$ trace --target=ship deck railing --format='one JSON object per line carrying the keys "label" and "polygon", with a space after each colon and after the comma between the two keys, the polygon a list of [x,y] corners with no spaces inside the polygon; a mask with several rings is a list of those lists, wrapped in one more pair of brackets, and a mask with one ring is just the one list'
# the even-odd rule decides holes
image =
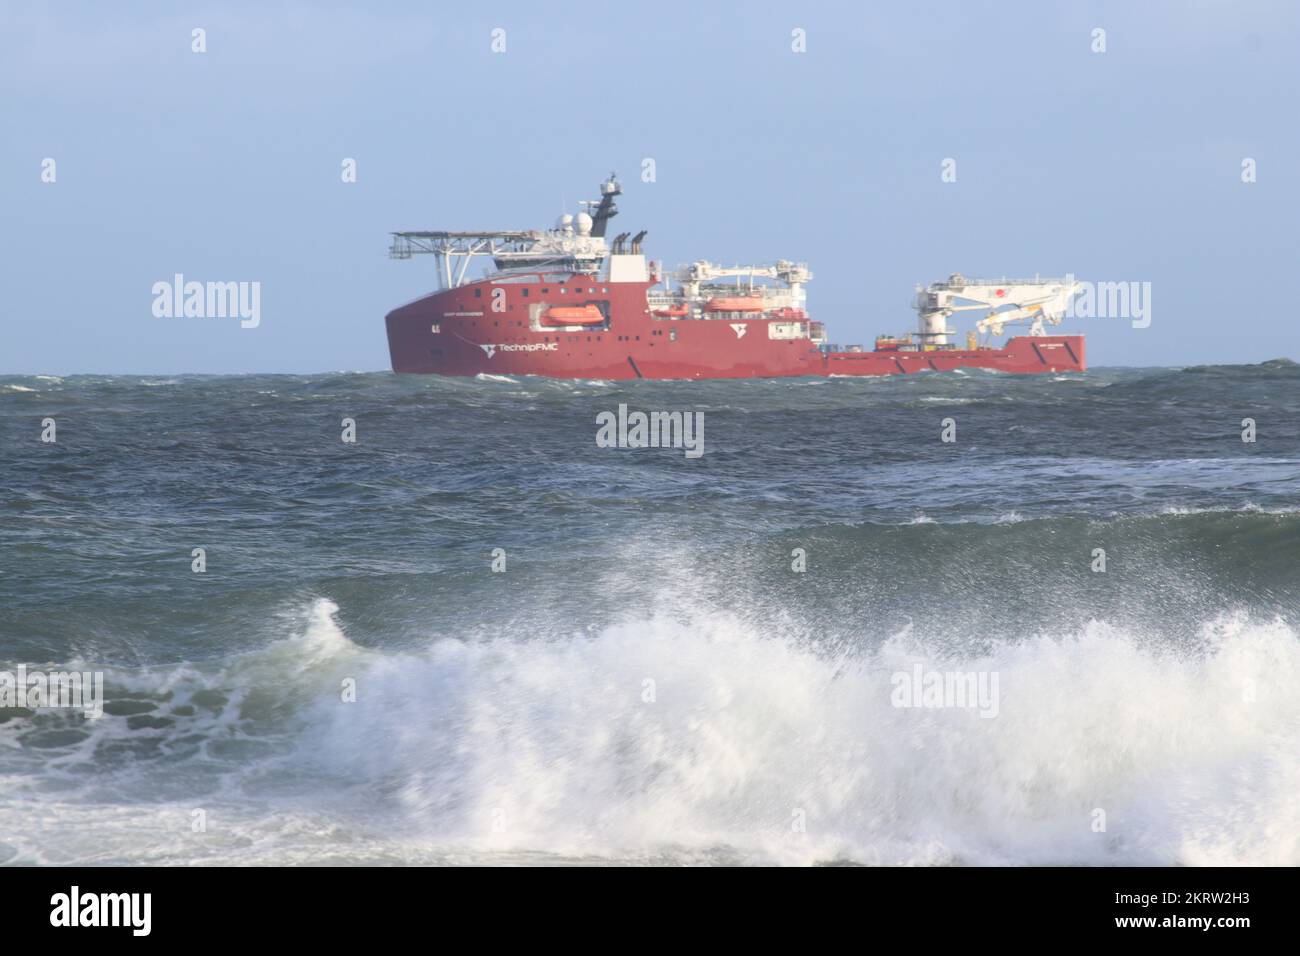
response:
{"label": "ship deck railing", "polygon": [[1004,276],[999,278],[962,276],[962,282],[956,283],[948,281],[936,282],[931,285],[937,288],[952,288],[964,286],[1001,286],[1024,285],[1039,285],[1045,283],[1052,283],[1067,284],[1076,280],[1071,276],[1061,277],[1046,276],[1037,276],[1031,277],[1010,277]]}

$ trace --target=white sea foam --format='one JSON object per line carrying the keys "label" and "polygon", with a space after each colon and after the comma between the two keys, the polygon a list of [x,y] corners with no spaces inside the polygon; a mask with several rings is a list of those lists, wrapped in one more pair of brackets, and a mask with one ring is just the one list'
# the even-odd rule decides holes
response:
{"label": "white sea foam", "polygon": [[[1152,653],[1131,637],[1097,624],[1078,636],[996,645],[983,656],[941,662],[912,637],[902,636],[873,654],[838,662],[798,644],[755,635],[724,614],[686,626],[664,619],[613,627],[595,639],[474,645],[444,641],[417,662],[384,660],[377,675],[401,688],[400,705],[369,721],[361,711],[329,721],[321,743],[347,761],[364,761],[368,778],[402,776],[401,801],[432,837],[486,850],[546,849],[576,855],[641,853],[726,845],[746,858],[794,862],[844,858],[873,863],[1166,863],[1300,862],[1300,739],[1297,710],[1300,647],[1286,626],[1228,624],[1203,657],[1184,659]],[[931,666],[1000,672],[1003,701],[999,718],[987,721],[968,711],[914,711],[890,706],[890,676],[919,658]],[[1107,832],[1091,831],[1094,810],[1106,811]],[[807,833],[791,832],[795,811],[805,814]],[[642,700],[646,679],[655,681],[654,703]],[[504,829],[490,831],[496,813]]]}
{"label": "white sea foam", "polygon": [[[435,640],[426,649],[396,653],[362,649],[346,639],[327,600],[315,603],[297,637],[207,673],[195,666],[134,677],[138,690],[195,700],[224,687],[232,702],[163,736],[199,732],[208,740],[185,773],[213,772],[207,796],[161,802],[148,789],[160,768],[149,761],[117,775],[112,797],[82,774],[80,797],[70,784],[38,812],[58,817],[41,839],[30,831],[38,811],[13,780],[0,792],[0,827],[18,860],[224,860],[237,862],[500,860],[531,853],[598,859],[806,863],[842,859],[868,863],[1300,864],[1300,639],[1286,623],[1237,617],[1211,621],[1178,652],[1096,622],[1077,634],[978,643],[968,653],[938,652],[907,632],[877,648],[835,652],[777,633],[763,634],[726,612],[643,618],[566,639]],[[995,720],[964,709],[901,709],[891,705],[891,676],[920,662],[929,668],[999,673],[1001,701]],[[141,734],[108,716],[94,724],[78,752]],[[165,821],[210,804],[209,835],[200,840]],[[357,702],[341,702],[340,681],[355,678]],[[222,763],[224,753],[242,745],[239,761]]]}
{"label": "white sea foam", "polygon": [[1187,516],[1205,514],[1256,514],[1278,516],[1294,515],[1300,512],[1300,508],[1292,507],[1266,507],[1250,502],[1246,502],[1240,505],[1201,507],[1174,505],[1162,506],[1159,510],[1159,515],[1174,516]]}

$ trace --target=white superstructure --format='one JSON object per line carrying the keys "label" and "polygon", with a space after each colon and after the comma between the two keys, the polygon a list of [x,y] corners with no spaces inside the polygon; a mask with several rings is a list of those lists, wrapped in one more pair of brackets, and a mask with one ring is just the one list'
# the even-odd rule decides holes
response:
{"label": "white superstructure", "polygon": [[[389,256],[396,259],[407,259],[417,254],[435,255],[442,289],[453,289],[465,282],[470,264],[476,258],[490,258],[498,271],[541,269],[595,275],[612,253],[605,237],[606,225],[618,212],[613,200],[621,194],[621,187],[613,173],[601,186],[601,200],[583,202],[590,210],[561,216],[552,230],[418,231],[393,233]],[[612,252],[623,253],[624,234],[613,240]],[[639,253],[644,231],[635,238],[632,253]]]}
{"label": "white superstructure", "polygon": [[807,293],[804,285],[814,277],[807,264],[782,259],[769,264],[722,266],[703,259],[675,270],[668,278],[676,282],[677,288],[671,289],[671,282],[650,294],[652,309],[686,308],[693,317],[708,317],[707,306],[710,301],[750,299],[755,312],[794,311],[806,314]]}

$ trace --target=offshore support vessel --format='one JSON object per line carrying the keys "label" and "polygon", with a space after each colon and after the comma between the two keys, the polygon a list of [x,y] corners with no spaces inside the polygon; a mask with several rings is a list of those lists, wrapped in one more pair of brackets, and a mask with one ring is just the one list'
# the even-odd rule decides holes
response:
{"label": "offshore support vessel", "polygon": [[[386,321],[392,369],[401,373],[529,375],[592,379],[676,379],[893,374],[978,368],[1014,373],[1082,371],[1086,368],[1083,335],[1047,335],[1044,324],[1058,325],[1080,285],[1071,278],[975,280],[959,275],[917,290],[918,329],[903,336],[878,336],[872,349],[829,344],[823,323],[809,319],[805,285],[813,276],[806,264],[784,260],[768,265],[723,267],[701,259],[670,274],[643,254],[644,230],[605,238],[622,188],[612,173],[597,199],[576,215],[564,215],[551,231],[393,232],[389,255],[400,260],[431,253],[437,260],[441,289],[389,312]],[[960,349],[947,320],[958,311],[985,311]],[[490,258],[495,269],[479,278],[466,277],[473,259]],[[1028,325],[1026,333],[992,344],[1012,324]]]}

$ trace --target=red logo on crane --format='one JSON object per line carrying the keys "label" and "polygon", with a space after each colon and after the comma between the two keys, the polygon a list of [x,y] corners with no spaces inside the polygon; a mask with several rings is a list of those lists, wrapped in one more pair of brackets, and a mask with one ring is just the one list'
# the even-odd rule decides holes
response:
{"label": "red logo on crane", "polygon": [[996,297],[1004,297],[1006,293],[1006,289],[997,289],[995,293]]}

